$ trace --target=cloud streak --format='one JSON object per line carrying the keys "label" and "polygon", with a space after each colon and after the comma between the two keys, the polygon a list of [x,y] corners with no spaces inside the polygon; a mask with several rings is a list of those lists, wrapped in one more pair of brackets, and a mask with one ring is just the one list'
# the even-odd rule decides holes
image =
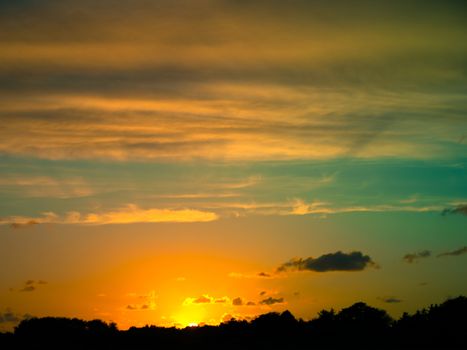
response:
{"label": "cloud streak", "polygon": [[217,214],[210,212],[192,209],[161,209],[157,208],[143,209],[133,204],[130,204],[117,210],[97,213],[82,214],[79,212],[68,212],[63,218],[52,212],[45,212],[42,217],[30,218],[32,217],[13,216],[0,219],[0,224],[8,224],[13,228],[18,228],[22,227],[48,223],[61,224],[104,225],[111,224],[155,223],[166,222],[176,222],[180,223],[189,222],[207,222],[217,220],[218,218]]}
{"label": "cloud streak", "polygon": [[437,257],[442,257],[455,256],[459,256],[467,253],[467,246],[465,246],[458,249],[451,251],[444,252],[437,255]]}
{"label": "cloud streak", "polygon": [[[236,4],[227,0],[186,2],[176,8],[168,1],[103,2],[100,6],[88,1],[78,3],[66,0],[59,3],[45,0],[30,6],[14,6],[0,2],[0,120],[1,154],[59,160],[100,159],[123,161],[180,161],[198,159],[232,160],[323,159],[346,157],[370,158],[388,156],[427,158],[455,153],[459,127],[449,127],[448,119],[465,126],[465,109],[462,91],[464,64],[458,59],[466,54],[465,33],[456,3],[436,8],[437,17],[427,10],[410,19],[396,15],[399,11],[410,12],[405,3],[396,1],[362,11],[350,5],[331,6],[309,1],[295,1],[293,7],[274,1],[265,6],[262,0]],[[429,140],[419,128],[421,122],[432,133]],[[67,23],[66,35],[58,24],[56,17]],[[380,19],[380,11],[394,15]],[[259,22],[255,13],[264,13]]]}

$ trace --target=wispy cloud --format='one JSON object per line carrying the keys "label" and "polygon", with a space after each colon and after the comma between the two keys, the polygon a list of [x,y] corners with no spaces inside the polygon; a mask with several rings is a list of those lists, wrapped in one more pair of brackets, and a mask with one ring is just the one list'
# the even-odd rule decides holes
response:
{"label": "wispy cloud", "polygon": [[410,253],[403,256],[403,261],[410,264],[416,262],[421,259],[428,258],[432,255],[431,251],[427,250],[423,250],[415,253]]}
{"label": "wispy cloud", "polygon": [[[131,2],[103,0],[102,7],[87,0],[78,3],[68,0],[57,3],[45,0],[30,7],[1,3],[0,20],[0,118],[2,122],[0,154],[55,159],[165,160],[172,161],[199,159],[235,160],[322,159],[345,157],[371,158],[389,156],[424,158],[452,154],[459,145],[459,127],[447,125],[446,119],[464,125],[464,96],[461,89],[464,67],[458,58],[467,52],[459,5],[445,6],[439,22],[428,12],[421,11],[415,19],[395,15],[405,9],[401,2],[381,5],[389,15],[376,23],[380,9],[361,11],[352,6],[326,6],[318,2],[298,1],[292,8],[276,0],[266,7],[260,0],[240,4],[230,1],[209,1],[185,2],[175,12],[170,1],[151,2],[136,0]],[[52,19],[61,18],[67,25],[66,33]],[[259,23],[255,12],[264,13]],[[309,15],[322,12],[311,21]]]}
{"label": "wispy cloud", "polygon": [[134,204],[130,204],[117,210],[103,212],[82,214],[79,212],[68,212],[65,216],[61,217],[54,213],[50,212],[44,213],[42,217],[33,217],[13,216],[0,219],[0,224],[9,224],[14,228],[46,223],[67,224],[103,225],[110,224],[152,223],[163,222],[207,222],[217,220],[218,216],[215,213],[191,209],[161,209],[157,208],[143,209]]}
{"label": "wispy cloud", "polygon": [[274,279],[279,278],[282,276],[272,273],[263,272],[253,273],[246,273],[232,272],[227,275],[232,278],[245,279]]}
{"label": "wispy cloud", "polygon": [[14,175],[10,174],[0,179],[0,192],[17,194],[22,197],[36,197],[59,198],[63,199],[89,196],[94,194],[94,190],[90,187],[84,179],[79,177],[73,178],[59,179],[48,176],[30,176]]}
{"label": "wispy cloud", "polygon": [[127,304],[126,309],[131,311],[142,310],[155,310],[157,305],[156,304],[156,300],[157,296],[155,291],[153,290],[146,294],[140,295],[139,295],[135,293],[130,293],[126,296],[142,301],[143,302]]}
{"label": "wispy cloud", "polygon": [[0,224],[6,224],[10,225],[14,229],[25,227],[34,226],[40,224],[52,223],[59,222],[60,219],[56,213],[50,212],[45,212],[39,217],[35,217],[13,216],[0,218]]}
{"label": "wispy cloud", "polygon": [[213,213],[190,209],[142,209],[133,204],[127,206],[118,210],[100,213],[94,213],[88,214],[82,219],[79,217],[69,216],[67,220],[71,223],[77,219],[77,223],[92,224],[102,225],[103,224],[120,224],[146,222],[205,222],[217,220],[217,215]]}
{"label": "wispy cloud", "polygon": [[[230,298],[226,296],[220,297],[213,297],[207,294],[204,294],[198,297],[189,297],[184,299],[183,304],[185,306],[201,304],[228,304],[232,303]],[[236,298],[232,300],[233,305],[238,305],[239,299],[241,303],[241,298]]]}
{"label": "wispy cloud", "polygon": [[444,252],[437,255],[437,257],[455,256],[459,256],[467,253],[467,246],[465,246],[458,249],[451,251]]}
{"label": "wispy cloud", "polygon": [[453,214],[467,215],[467,204],[460,204],[458,205],[450,208],[446,208],[442,211],[442,215]]}
{"label": "wispy cloud", "polygon": [[226,200],[222,202],[211,201],[197,202],[190,202],[191,208],[154,208],[144,209],[135,204],[130,204],[114,210],[86,213],[75,211],[69,211],[63,215],[59,215],[53,212],[45,212],[40,216],[12,216],[0,218],[0,224],[7,224],[14,228],[25,227],[48,223],[67,224],[82,224],[95,225],[168,222],[205,222],[214,221],[224,217],[255,215],[268,216],[313,215],[320,217],[339,214],[365,212],[439,212],[442,206],[438,205],[413,206],[403,205],[389,205],[335,206],[328,202],[318,201],[306,202],[300,198],[289,201],[281,202],[239,202]]}
{"label": "wispy cloud", "polygon": [[[48,282],[43,280],[28,280],[24,282],[22,287],[18,289],[16,289],[20,292],[33,292],[37,290],[40,287],[44,285],[48,284]],[[15,288],[10,288],[10,291],[15,291]]]}

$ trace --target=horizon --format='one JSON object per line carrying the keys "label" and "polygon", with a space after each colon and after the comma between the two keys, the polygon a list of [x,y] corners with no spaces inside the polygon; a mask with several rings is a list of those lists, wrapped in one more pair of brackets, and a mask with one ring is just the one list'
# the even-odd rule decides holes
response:
{"label": "horizon", "polygon": [[296,318],[312,318],[321,310],[346,307],[358,301],[385,310],[394,318],[466,293],[467,227],[467,2],[458,0],[369,1],[261,0],[104,0],[100,1],[0,0],[0,265],[0,332],[11,330],[23,319],[55,315],[116,322],[121,329],[153,323],[162,326],[220,323],[231,318],[251,319],[261,314],[289,310]]}
{"label": "horizon", "polygon": [[[296,321],[305,322],[309,322],[316,321],[320,317],[319,313],[309,318],[297,318],[287,309],[280,311],[271,311],[256,315],[253,317],[248,319],[240,318],[238,319],[233,317],[227,320],[223,320],[217,324],[211,324],[202,322],[198,324],[196,323],[191,323],[187,325],[175,324],[162,326],[155,324],[147,324],[138,327],[134,326],[129,326],[128,328],[124,329],[119,328],[117,323],[116,323],[111,320],[107,321],[103,321],[97,318],[91,319],[81,319],[73,317],[53,316],[48,316],[38,317],[29,315],[21,320],[28,321],[32,319],[50,319],[48,318],[57,319],[77,319],[84,322],[101,321],[110,326],[114,325],[118,331],[127,331],[133,328],[145,328],[149,327],[164,328],[173,328],[181,330],[203,327],[216,327],[233,322],[245,322],[249,323],[263,316],[268,316],[273,314],[282,316],[289,313]],[[413,316],[419,312],[428,311],[433,307],[438,307],[446,302],[453,301],[460,299],[466,299],[465,296],[460,295],[455,297],[450,297],[446,299],[441,303],[432,303],[418,310],[414,314],[410,314],[404,311],[397,319],[388,314],[391,319],[391,324],[395,322],[401,321],[404,315]],[[358,301],[341,309],[337,309],[332,308],[328,310],[320,310],[320,312],[324,311],[333,312],[337,315],[342,311],[351,308],[358,304],[363,304],[370,308],[373,308],[373,306],[363,301]],[[387,310],[375,308],[385,312]],[[7,329],[7,333],[11,331]],[[13,331],[15,331],[16,325]]]}

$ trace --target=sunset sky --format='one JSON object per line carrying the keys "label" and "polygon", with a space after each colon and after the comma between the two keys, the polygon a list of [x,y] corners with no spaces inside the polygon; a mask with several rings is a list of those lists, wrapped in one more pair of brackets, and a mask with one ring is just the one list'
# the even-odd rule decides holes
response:
{"label": "sunset sky", "polygon": [[388,311],[393,317],[467,292],[467,1],[424,1],[128,0],[0,0],[0,331],[10,330],[23,318],[33,316],[62,316],[115,321],[121,329],[148,324],[183,327],[192,324],[217,324],[230,318],[247,319],[266,312],[289,310],[296,316],[311,320],[321,309],[346,307],[359,300]]}

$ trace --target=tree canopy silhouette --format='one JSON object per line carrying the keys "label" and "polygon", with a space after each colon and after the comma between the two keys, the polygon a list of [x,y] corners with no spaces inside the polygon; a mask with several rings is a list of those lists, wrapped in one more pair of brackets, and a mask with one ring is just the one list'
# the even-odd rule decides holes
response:
{"label": "tree canopy silhouette", "polygon": [[467,349],[467,297],[461,296],[446,301],[440,305],[432,305],[411,315],[404,313],[399,320],[393,320],[386,311],[369,306],[361,301],[337,312],[333,310],[322,310],[315,319],[309,321],[297,320],[288,310],[281,313],[273,312],[261,315],[249,322],[233,319],[218,326],[206,326],[182,329],[147,326],[139,328],[133,327],[127,330],[118,330],[114,323],[107,323],[100,320],[86,321],[74,318],[47,317],[22,320],[12,333],[0,333],[0,348],[88,349],[260,349],[400,349]]}

